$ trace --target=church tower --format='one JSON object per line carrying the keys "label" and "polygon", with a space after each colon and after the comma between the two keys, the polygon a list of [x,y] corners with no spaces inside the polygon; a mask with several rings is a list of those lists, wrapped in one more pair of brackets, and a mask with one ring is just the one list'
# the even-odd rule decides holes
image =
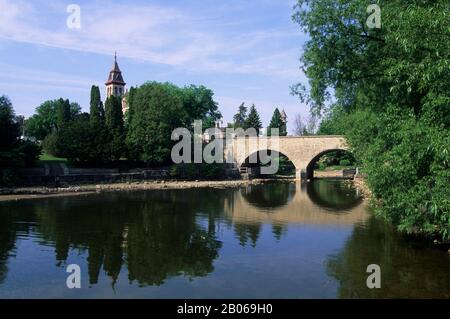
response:
{"label": "church tower", "polygon": [[117,97],[122,97],[125,93],[125,86],[126,84],[123,79],[122,74],[118,65],[117,60],[117,54],[115,53],[113,69],[110,72],[107,82],[105,83],[106,87],[106,97],[108,98],[113,95]]}
{"label": "church tower", "polygon": [[282,121],[286,126],[287,122],[287,116],[284,110],[284,108],[281,113],[281,119]]}

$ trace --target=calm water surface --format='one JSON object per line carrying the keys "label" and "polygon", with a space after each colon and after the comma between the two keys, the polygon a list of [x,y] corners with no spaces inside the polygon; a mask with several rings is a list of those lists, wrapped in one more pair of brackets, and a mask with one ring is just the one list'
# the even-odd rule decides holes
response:
{"label": "calm water surface", "polygon": [[[321,180],[309,184],[275,183],[231,189],[205,189],[120,192],[0,203],[0,298],[26,297],[37,298],[64,297],[71,298],[88,297],[189,298],[314,298],[431,297],[450,298],[450,254],[445,250],[441,250],[402,238],[383,222],[372,217],[356,190],[342,182]],[[70,290],[66,286],[66,266],[77,263],[81,268],[82,288]],[[370,290],[366,285],[368,264],[380,264],[382,275],[382,288]]]}

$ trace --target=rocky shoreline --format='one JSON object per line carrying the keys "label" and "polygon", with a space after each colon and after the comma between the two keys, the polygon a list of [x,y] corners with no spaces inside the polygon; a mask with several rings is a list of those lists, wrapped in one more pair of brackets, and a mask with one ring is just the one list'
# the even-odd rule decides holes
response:
{"label": "rocky shoreline", "polygon": [[[80,185],[56,188],[48,187],[30,187],[8,188],[0,188],[0,202],[14,200],[42,198],[53,197],[88,194],[112,191],[152,190],[161,189],[174,189],[197,188],[231,188],[250,185],[255,185],[274,180],[272,179],[253,179],[251,180],[234,180],[212,181],[166,181],[162,180],[154,181],[118,183],[104,184],[95,184]],[[286,181],[295,181],[295,179],[283,179]]]}
{"label": "rocky shoreline", "polygon": [[[274,181],[274,179],[253,179],[249,180],[233,180],[211,181],[175,181],[171,180],[167,181],[163,180],[147,181],[119,183],[91,184],[75,185],[64,187],[46,187],[44,186],[38,187],[0,188],[0,202],[5,201],[42,198],[81,195],[114,191],[152,190],[165,189],[209,188],[232,188],[250,185],[255,185],[267,182]],[[370,191],[365,183],[363,178],[357,178],[353,181],[347,181],[354,184],[362,193],[364,198],[370,198]],[[295,178],[284,178],[277,181],[298,182]]]}
{"label": "rocky shoreline", "polygon": [[363,177],[355,177],[352,182],[353,182],[354,186],[359,189],[365,198],[371,198],[372,194]]}

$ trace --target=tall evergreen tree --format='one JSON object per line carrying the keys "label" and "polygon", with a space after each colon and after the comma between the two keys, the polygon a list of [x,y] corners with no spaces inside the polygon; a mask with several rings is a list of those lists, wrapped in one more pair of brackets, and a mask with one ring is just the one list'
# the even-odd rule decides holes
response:
{"label": "tall evergreen tree", "polygon": [[103,106],[101,99],[99,87],[94,85],[91,87],[90,106],[90,120],[91,124],[98,125],[100,125],[103,121],[104,123],[104,115],[105,117]]}
{"label": "tall evergreen tree", "polygon": [[274,128],[278,128],[279,130],[279,136],[286,136],[287,134],[286,128],[286,124],[283,120],[281,116],[281,114],[278,108],[276,108],[274,112],[271,120],[269,125],[267,129],[267,135],[270,136],[271,136],[271,129]]}
{"label": "tall evergreen tree", "polygon": [[119,159],[123,154],[125,149],[124,145],[124,126],[122,109],[121,104],[121,100],[119,97],[111,96],[106,100],[105,105],[105,120],[106,128],[111,137],[109,145],[109,151],[112,159]]}
{"label": "tall evergreen tree", "polygon": [[63,127],[66,123],[70,121],[71,115],[71,108],[70,101],[67,99],[65,100],[61,98],[57,101],[56,113],[57,115],[57,128],[59,129]]}
{"label": "tall evergreen tree", "polygon": [[124,114],[124,118],[126,118],[126,121],[128,125],[131,121],[134,111],[134,105],[133,101],[136,94],[136,89],[135,87],[131,87],[126,97],[126,101],[128,108],[127,112]]}
{"label": "tall evergreen tree", "polygon": [[262,123],[261,122],[260,117],[256,108],[254,104],[250,108],[248,116],[245,122],[245,129],[252,128],[254,128],[256,131],[257,135],[259,135],[259,132],[262,127]]}
{"label": "tall evergreen tree", "polygon": [[116,130],[123,131],[123,116],[121,106],[121,102],[120,98],[113,96],[111,96],[106,100],[105,105],[105,121],[106,127],[110,130]]}
{"label": "tall evergreen tree", "polygon": [[238,112],[234,115],[233,120],[234,123],[233,124],[234,128],[245,128],[245,125],[247,117],[247,108],[243,102],[239,107],[238,110]]}

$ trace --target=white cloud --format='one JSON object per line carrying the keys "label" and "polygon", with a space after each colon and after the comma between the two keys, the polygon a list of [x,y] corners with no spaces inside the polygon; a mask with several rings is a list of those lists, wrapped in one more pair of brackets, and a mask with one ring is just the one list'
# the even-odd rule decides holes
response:
{"label": "white cloud", "polygon": [[[276,46],[277,41],[296,40],[302,35],[294,29],[271,29],[251,30],[247,32],[232,32],[222,25],[222,21],[207,21],[190,13],[165,6],[147,5],[126,5],[109,2],[95,2],[91,4],[81,5],[82,29],[72,30],[65,27],[65,20],[68,16],[64,6],[53,2],[34,5],[20,1],[0,0],[0,37],[16,41],[67,49],[110,55],[112,51],[117,50],[121,56],[154,63],[164,64],[194,72],[215,72],[265,75],[288,78],[295,78],[299,76],[297,57],[299,53],[291,51],[285,52],[285,48]],[[55,18],[48,22],[49,17]]]}
{"label": "white cloud", "polygon": [[100,80],[78,77],[61,73],[47,71],[43,70],[26,68],[21,67],[4,63],[0,63],[0,69],[3,71],[0,74],[0,79],[5,79],[19,81],[26,81],[32,83],[36,82],[44,85],[46,84],[50,85],[57,84],[61,85],[61,84],[74,87],[83,87],[91,83],[96,83],[101,82]]}

